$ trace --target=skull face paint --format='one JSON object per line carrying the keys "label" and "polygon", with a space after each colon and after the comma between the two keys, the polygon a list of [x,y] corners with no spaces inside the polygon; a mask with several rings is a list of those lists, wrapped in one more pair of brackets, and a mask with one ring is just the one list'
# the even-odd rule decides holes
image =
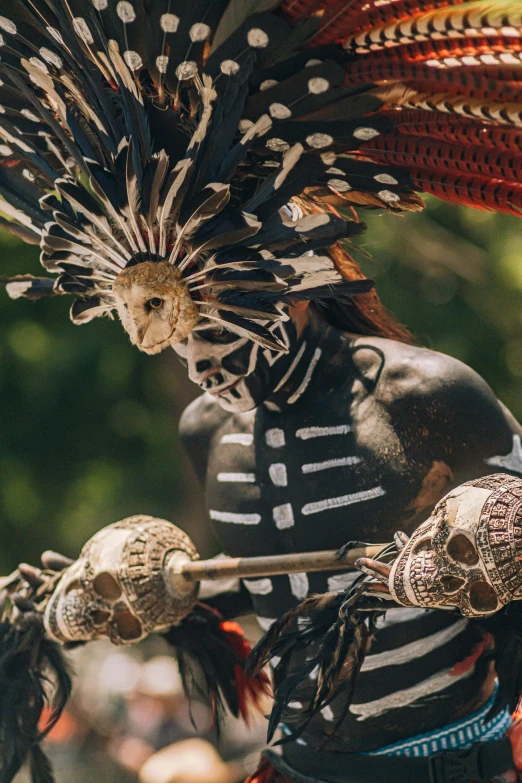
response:
{"label": "skull face paint", "polygon": [[260,347],[247,338],[242,338],[228,331],[205,330],[192,332],[185,341],[172,347],[183,363],[187,366],[189,378],[203,390],[215,396],[224,410],[237,413],[252,410],[264,402],[277,390],[280,383],[285,379],[299,352],[303,343],[303,334],[299,338],[295,324],[290,320],[286,322],[279,322],[270,328],[271,332],[279,337],[288,348],[288,353],[271,351]]}
{"label": "skull face paint", "polygon": [[522,549],[522,480],[500,474],[494,474],[459,486],[447,495],[437,504],[431,517],[417,528],[393,565],[389,580],[389,588],[393,599],[405,606],[438,607],[458,607],[464,615],[472,617],[486,616],[495,612],[512,600],[522,598],[522,571],[520,564]]}

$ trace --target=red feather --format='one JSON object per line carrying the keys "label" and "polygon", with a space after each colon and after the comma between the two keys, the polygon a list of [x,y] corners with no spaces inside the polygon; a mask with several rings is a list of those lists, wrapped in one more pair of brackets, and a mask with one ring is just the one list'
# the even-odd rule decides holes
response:
{"label": "red feather", "polygon": [[[263,711],[262,698],[271,695],[271,690],[269,678],[264,671],[260,671],[257,675],[252,677],[245,674],[244,663],[235,665],[235,678],[240,714],[245,723],[249,726],[250,719],[249,706],[253,706],[256,710]],[[244,636],[242,629],[237,623],[230,621],[222,621],[219,626],[225,640],[242,662],[246,662],[251,650],[250,646]]]}
{"label": "red feather", "polygon": [[382,161],[398,166],[411,168],[420,167],[444,173],[452,173],[456,175],[462,173],[512,181],[516,184],[522,179],[522,153],[514,154],[509,151],[500,151],[494,148],[477,146],[466,142],[461,143],[443,142],[436,139],[400,135],[377,138],[371,144],[371,149],[365,148],[364,154],[382,151],[383,155],[377,155]]}
{"label": "red feather", "polygon": [[476,99],[486,99],[494,96],[495,103],[505,100],[514,102],[519,99],[522,91],[522,61],[519,66],[505,65],[479,65],[463,67],[438,67],[415,63],[399,61],[375,57],[365,57],[347,68],[345,84],[351,87],[361,84],[389,82],[394,81],[407,82],[409,86],[420,92],[454,93]]}
{"label": "red feather", "polygon": [[[380,50],[371,54],[372,58],[401,60],[411,62],[421,62],[427,60],[442,60],[446,58],[457,59],[465,57],[490,57],[504,54],[517,55],[522,52],[522,38],[507,36],[498,35],[491,36],[422,41],[405,44],[399,47],[393,47]],[[498,59],[498,63],[502,63],[502,59]]]}
{"label": "red feather", "polygon": [[489,179],[485,177],[459,176],[419,168],[409,170],[411,177],[418,189],[449,202],[484,210],[491,210],[513,214],[520,217],[522,210],[522,184],[513,183],[498,179]]}
{"label": "red feather", "polygon": [[394,123],[399,133],[403,135],[427,137],[444,141],[450,141],[507,151],[519,153],[522,148],[522,128],[493,127],[489,124],[477,122],[469,118],[438,114],[421,110],[391,110],[385,113]]}

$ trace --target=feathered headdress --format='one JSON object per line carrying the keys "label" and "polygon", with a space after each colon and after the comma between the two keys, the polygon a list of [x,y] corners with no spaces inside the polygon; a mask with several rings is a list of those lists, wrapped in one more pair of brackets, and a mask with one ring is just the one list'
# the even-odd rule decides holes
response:
{"label": "feathered headdress", "polygon": [[[42,248],[41,263],[55,277],[2,279],[13,298],[73,293],[72,320],[79,324],[116,309],[135,343],[151,353],[185,338],[193,328],[218,324],[271,348],[282,348],[269,323],[286,318],[283,306],[296,299],[341,299],[369,289],[370,281],[346,281],[325,249],[337,240],[359,234],[362,224],[342,219],[335,207],[364,206],[399,211],[423,206],[415,191],[426,191],[453,202],[518,214],[522,206],[522,97],[522,11],[518,3],[456,0],[190,0],[1,0],[0,5],[0,165],[1,225]],[[167,310],[169,329],[154,345],[141,338],[128,310],[137,307]],[[292,220],[284,206],[296,195],[323,205],[324,212]],[[134,291],[145,293],[138,304]]]}

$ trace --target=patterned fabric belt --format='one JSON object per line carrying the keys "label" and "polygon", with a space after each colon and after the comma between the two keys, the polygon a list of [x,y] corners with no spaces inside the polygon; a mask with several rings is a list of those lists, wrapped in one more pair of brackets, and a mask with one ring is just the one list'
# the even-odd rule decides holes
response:
{"label": "patterned fabric belt", "polygon": [[487,715],[493,704],[498,690],[498,683],[491,697],[478,711],[458,721],[431,732],[397,742],[367,753],[363,755],[379,756],[426,757],[445,750],[462,750],[470,748],[477,742],[486,743],[500,739],[506,734],[512,724],[512,718],[507,707],[491,720],[487,721]]}

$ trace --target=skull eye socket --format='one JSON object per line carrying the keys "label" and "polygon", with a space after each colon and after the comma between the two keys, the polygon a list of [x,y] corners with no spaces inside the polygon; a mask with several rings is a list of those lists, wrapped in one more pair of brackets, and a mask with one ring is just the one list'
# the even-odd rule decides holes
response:
{"label": "skull eye socket", "polygon": [[423,539],[413,546],[413,553],[416,554],[423,551],[427,551],[432,549],[432,538]]}
{"label": "skull eye socket", "polygon": [[100,596],[108,600],[114,601],[120,597],[121,593],[121,588],[113,576],[107,572],[101,572],[93,579],[93,590]]}
{"label": "skull eye socket", "polygon": [[452,594],[457,592],[463,587],[465,583],[465,579],[455,576],[449,575],[441,578],[441,583],[445,594]]}
{"label": "skull eye socket", "polygon": [[448,544],[447,551],[449,556],[458,563],[468,566],[476,566],[479,562],[479,556],[472,542],[463,534],[457,534],[452,537]]}
{"label": "skull eye socket", "polygon": [[469,597],[470,603],[473,609],[482,612],[491,612],[497,610],[498,602],[496,594],[493,588],[486,581],[476,581],[471,585]]}
{"label": "skull eye socket", "polygon": [[99,609],[92,611],[91,616],[92,620],[95,626],[101,626],[105,624],[110,618],[111,614],[109,611]]}
{"label": "skull eye socket", "polygon": [[121,611],[116,614],[115,619],[115,624],[117,632],[121,639],[129,641],[139,639],[142,634],[142,628],[138,619],[128,611]]}
{"label": "skull eye socket", "polygon": [[73,590],[80,589],[81,587],[80,581],[78,579],[74,579],[71,583],[68,584],[65,590],[65,596]]}

